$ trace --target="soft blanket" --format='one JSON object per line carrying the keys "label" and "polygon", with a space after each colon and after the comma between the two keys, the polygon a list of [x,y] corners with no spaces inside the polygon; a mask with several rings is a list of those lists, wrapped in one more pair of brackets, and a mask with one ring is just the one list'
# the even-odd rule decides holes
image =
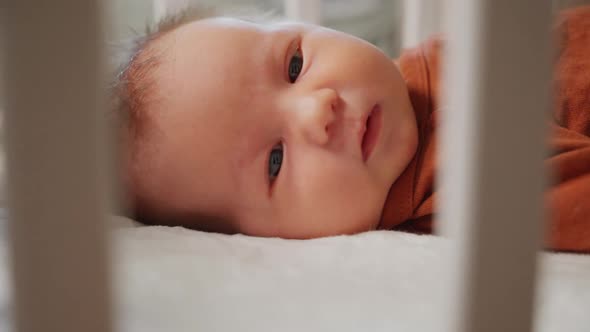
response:
{"label": "soft blanket", "polygon": [[[210,234],[177,227],[140,227],[128,220],[116,218],[114,224],[112,249],[116,311],[116,325],[119,331],[139,332],[166,331],[438,331],[444,321],[445,285],[439,280],[447,267],[448,240],[433,236],[422,236],[391,231],[377,231],[363,234],[302,241]],[[540,276],[538,281],[535,320],[535,332],[590,331],[590,255],[542,253],[538,256]],[[9,331],[11,311],[9,277],[7,270],[6,235],[0,249],[0,331]]]}

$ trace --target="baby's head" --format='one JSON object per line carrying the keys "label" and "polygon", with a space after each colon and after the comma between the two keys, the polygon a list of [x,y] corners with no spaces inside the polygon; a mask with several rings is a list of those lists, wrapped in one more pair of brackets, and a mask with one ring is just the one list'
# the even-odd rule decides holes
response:
{"label": "baby's head", "polygon": [[124,177],[135,217],[150,223],[177,225],[209,231],[290,238],[308,238],[365,231],[377,227],[389,188],[413,157],[417,143],[416,122],[404,81],[394,63],[376,47],[355,37],[313,25],[288,22],[271,22],[261,23],[224,17],[185,16],[169,21],[143,39],[121,75],[117,94],[121,101],[119,111],[127,114],[124,167]]}

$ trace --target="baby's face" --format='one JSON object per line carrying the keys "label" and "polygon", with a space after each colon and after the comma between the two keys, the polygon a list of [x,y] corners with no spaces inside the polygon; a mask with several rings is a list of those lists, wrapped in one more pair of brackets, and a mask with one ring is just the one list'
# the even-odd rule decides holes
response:
{"label": "baby's face", "polygon": [[366,42],[345,34],[312,25],[286,23],[262,25],[226,18],[215,18],[196,22],[183,26],[164,36],[155,46],[164,58],[156,72],[156,85],[163,98],[149,109],[157,128],[145,145],[151,156],[149,165],[144,165],[136,176],[141,184],[141,194],[153,209],[164,215],[189,216],[179,223],[198,228],[190,219],[192,214],[224,216],[234,221],[229,225],[214,225],[209,228],[261,236],[277,236],[287,238],[308,238],[365,231],[377,227],[389,188],[413,157],[417,143],[416,124],[404,81],[393,62],[378,49]]}

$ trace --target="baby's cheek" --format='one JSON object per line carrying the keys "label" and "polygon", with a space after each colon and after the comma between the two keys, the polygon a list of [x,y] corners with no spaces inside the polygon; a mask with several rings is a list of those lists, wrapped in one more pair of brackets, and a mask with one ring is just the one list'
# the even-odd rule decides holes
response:
{"label": "baby's cheek", "polygon": [[325,172],[318,172],[303,179],[298,185],[298,190],[295,196],[295,205],[299,206],[298,212],[302,214],[301,218],[312,223],[309,227],[313,227],[320,231],[330,233],[325,235],[348,233],[366,230],[373,221],[378,219],[380,213],[379,209],[378,193],[367,174],[360,168],[350,163],[349,167],[339,167],[325,168]]}

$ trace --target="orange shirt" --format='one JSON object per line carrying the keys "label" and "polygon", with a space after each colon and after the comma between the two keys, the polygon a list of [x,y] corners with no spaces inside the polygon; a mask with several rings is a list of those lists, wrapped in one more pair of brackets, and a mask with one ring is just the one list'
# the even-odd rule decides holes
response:
{"label": "orange shirt", "polygon": [[[556,86],[555,104],[549,141],[550,153],[546,161],[552,176],[552,184],[546,195],[547,203],[551,214],[550,223],[546,231],[546,249],[582,252],[590,252],[590,5],[563,12],[556,23],[556,30],[559,34],[559,50],[554,70]],[[437,119],[440,105],[439,98],[441,79],[441,58],[443,43],[440,39],[432,39],[417,48],[404,51],[398,62],[402,74],[407,84],[418,125],[419,145],[415,156],[406,169],[390,189],[380,223],[380,228],[426,233],[432,232],[432,223],[436,210],[437,191],[434,185],[437,168],[436,156],[437,150]]]}

